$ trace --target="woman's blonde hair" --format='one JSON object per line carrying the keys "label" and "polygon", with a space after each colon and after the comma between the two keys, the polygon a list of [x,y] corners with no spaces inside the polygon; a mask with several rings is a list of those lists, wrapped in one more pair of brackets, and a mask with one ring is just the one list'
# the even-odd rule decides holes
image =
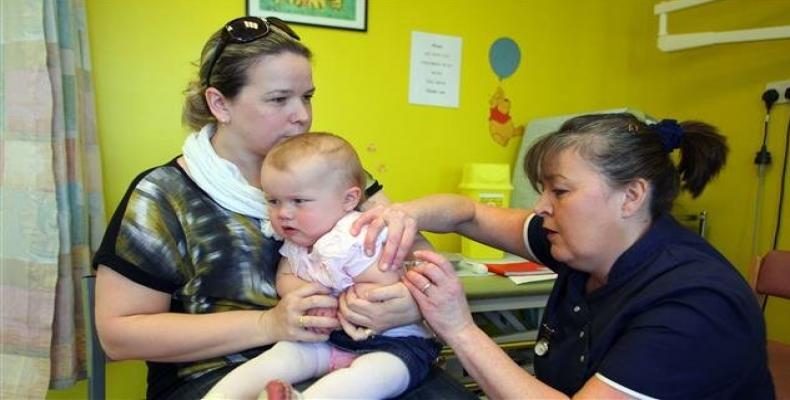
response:
{"label": "woman's blonde hair", "polygon": [[246,72],[263,57],[286,53],[290,53],[302,56],[309,60],[313,57],[311,51],[303,44],[274,26],[270,26],[271,32],[263,37],[248,43],[229,43],[225,46],[211,71],[211,76],[207,77],[209,66],[219,46],[224,28],[215,32],[204,45],[199,64],[198,75],[188,85],[185,91],[185,101],[182,112],[182,122],[193,130],[197,131],[207,124],[216,122],[215,118],[210,111],[205,99],[204,93],[208,86],[206,82],[220,91],[226,98],[233,99],[247,83],[248,76]]}

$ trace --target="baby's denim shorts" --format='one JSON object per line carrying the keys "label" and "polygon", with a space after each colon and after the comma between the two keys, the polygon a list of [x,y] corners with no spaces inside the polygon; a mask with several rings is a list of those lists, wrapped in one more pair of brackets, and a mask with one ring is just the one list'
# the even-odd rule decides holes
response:
{"label": "baby's denim shorts", "polygon": [[442,345],[433,338],[428,338],[413,336],[394,337],[381,335],[375,335],[365,340],[355,341],[343,331],[337,330],[330,335],[329,343],[343,350],[360,354],[381,351],[388,352],[403,360],[409,370],[410,380],[407,390],[411,389],[421,383],[428,374],[438,355]]}

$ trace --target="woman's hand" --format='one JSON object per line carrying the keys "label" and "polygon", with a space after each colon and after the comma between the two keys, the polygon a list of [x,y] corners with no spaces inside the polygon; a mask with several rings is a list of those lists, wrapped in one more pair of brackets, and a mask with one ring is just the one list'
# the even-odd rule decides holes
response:
{"label": "woman's hand", "polygon": [[389,204],[387,205],[379,205],[365,211],[353,224],[351,230],[351,235],[357,235],[363,227],[367,225],[367,232],[364,243],[365,250],[368,255],[372,255],[375,251],[375,244],[379,234],[386,227],[388,231],[387,236],[379,261],[379,268],[384,272],[400,266],[412,248],[417,234],[417,221],[405,209],[401,204]]}
{"label": "woman's hand", "polygon": [[450,262],[443,257],[431,251],[418,251],[414,253],[416,260],[423,261],[408,271],[402,280],[419,306],[423,316],[435,332],[443,339],[449,342],[447,336],[461,331],[474,323],[469,308],[463,288]]}
{"label": "woman's hand", "polygon": [[[337,308],[321,307],[316,308],[311,308],[305,312],[305,316],[327,317],[337,319]],[[310,327],[305,328],[317,334],[324,335],[329,335],[336,328]]]}
{"label": "woman's hand", "polygon": [[318,283],[312,283],[303,286],[283,296],[274,308],[262,312],[258,322],[258,328],[264,335],[273,338],[272,342],[284,340],[297,341],[325,341],[331,331],[339,327],[339,322],[336,317],[315,309],[337,309],[338,305],[337,299],[329,295],[330,291]]}
{"label": "woman's hand", "polygon": [[338,319],[344,332],[355,341],[359,341],[367,339],[375,333],[372,329],[358,326],[353,324],[344,318],[342,314],[338,314]]}
{"label": "woman's hand", "polygon": [[384,286],[368,284],[355,284],[351,289],[342,293],[339,299],[339,317],[343,317],[346,321],[358,327],[364,327],[372,329],[374,333],[379,333],[392,328],[417,322],[421,320],[419,309],[406,288],[400,281],[390,285]]}

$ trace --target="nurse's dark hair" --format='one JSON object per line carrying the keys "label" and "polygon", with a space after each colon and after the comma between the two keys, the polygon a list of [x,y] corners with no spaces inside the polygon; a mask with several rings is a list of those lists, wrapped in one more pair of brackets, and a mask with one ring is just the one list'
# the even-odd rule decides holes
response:
{"label": "nurse's dark hair", "polygon": [[261,38],[247,43],[230,43],[225,46],[212,69],[210,79],[206,79],[210,63],[218,47],[223,29],[219,29],[208,39],[203,48],[198,66],[198,73],[188,85],[185,91],[185,101],[182,112],[182,122],[193,130],[200,130],[205,124],[217,122],[205,100],[204,93],[208,87],[205,82],[209,80],[211,86],[217,88],[226,98],[233,99],[247,83],[248,77],[247,71],[265,56],[277,55],[285,53],[290,53],[311,59],[312,53],[306,46],[274,26],[270,26],[272,32]]}
{"label": "nurse's dark hair", "polygon": [[717,175],[725,163],[728,150],[725,137],[719,134],[716,128],[706,123],[695,121],[679,122],[682,132],[679,143],[680,157],[676,167],[671,156],[671,148],[667,148],[656,126],[646,124],[629,113],[583,115],[566,121],[557,131],[542,137],[529,149],[525,157],[524,168],[531,185],[538,191],[542,190],[541,184],[552,170],[558,156],[563,150],[571,149],[577,152],[606,178],[611,186],[617,188],[641,177],[650,183],[650,213],[653,218],[670,211],[680,189],[688,191],[693,197],[699,196],[709,181]]}

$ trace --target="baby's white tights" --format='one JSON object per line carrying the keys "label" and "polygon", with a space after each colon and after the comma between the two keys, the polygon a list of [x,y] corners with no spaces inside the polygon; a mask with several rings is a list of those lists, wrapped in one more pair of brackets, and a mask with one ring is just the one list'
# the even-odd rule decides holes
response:
{"label": "baby's white tights", "polygon": [[365,398],[388,398],[397,396],[407,388],[410,380],[407,366],[397,357],[387,352],[375,352],[357,356],[349,367],[329,371],[332,351],[332,346],[324,342],[316,343],[283,341],[276,344],[269,350],[239,366],[228,374],[213,387],[203,399],[256,399],[270,380],[280,379],[294,384],[316,377],[321,377],[302,393],[305,399],[318,398],[342,398],[346,399]]}

